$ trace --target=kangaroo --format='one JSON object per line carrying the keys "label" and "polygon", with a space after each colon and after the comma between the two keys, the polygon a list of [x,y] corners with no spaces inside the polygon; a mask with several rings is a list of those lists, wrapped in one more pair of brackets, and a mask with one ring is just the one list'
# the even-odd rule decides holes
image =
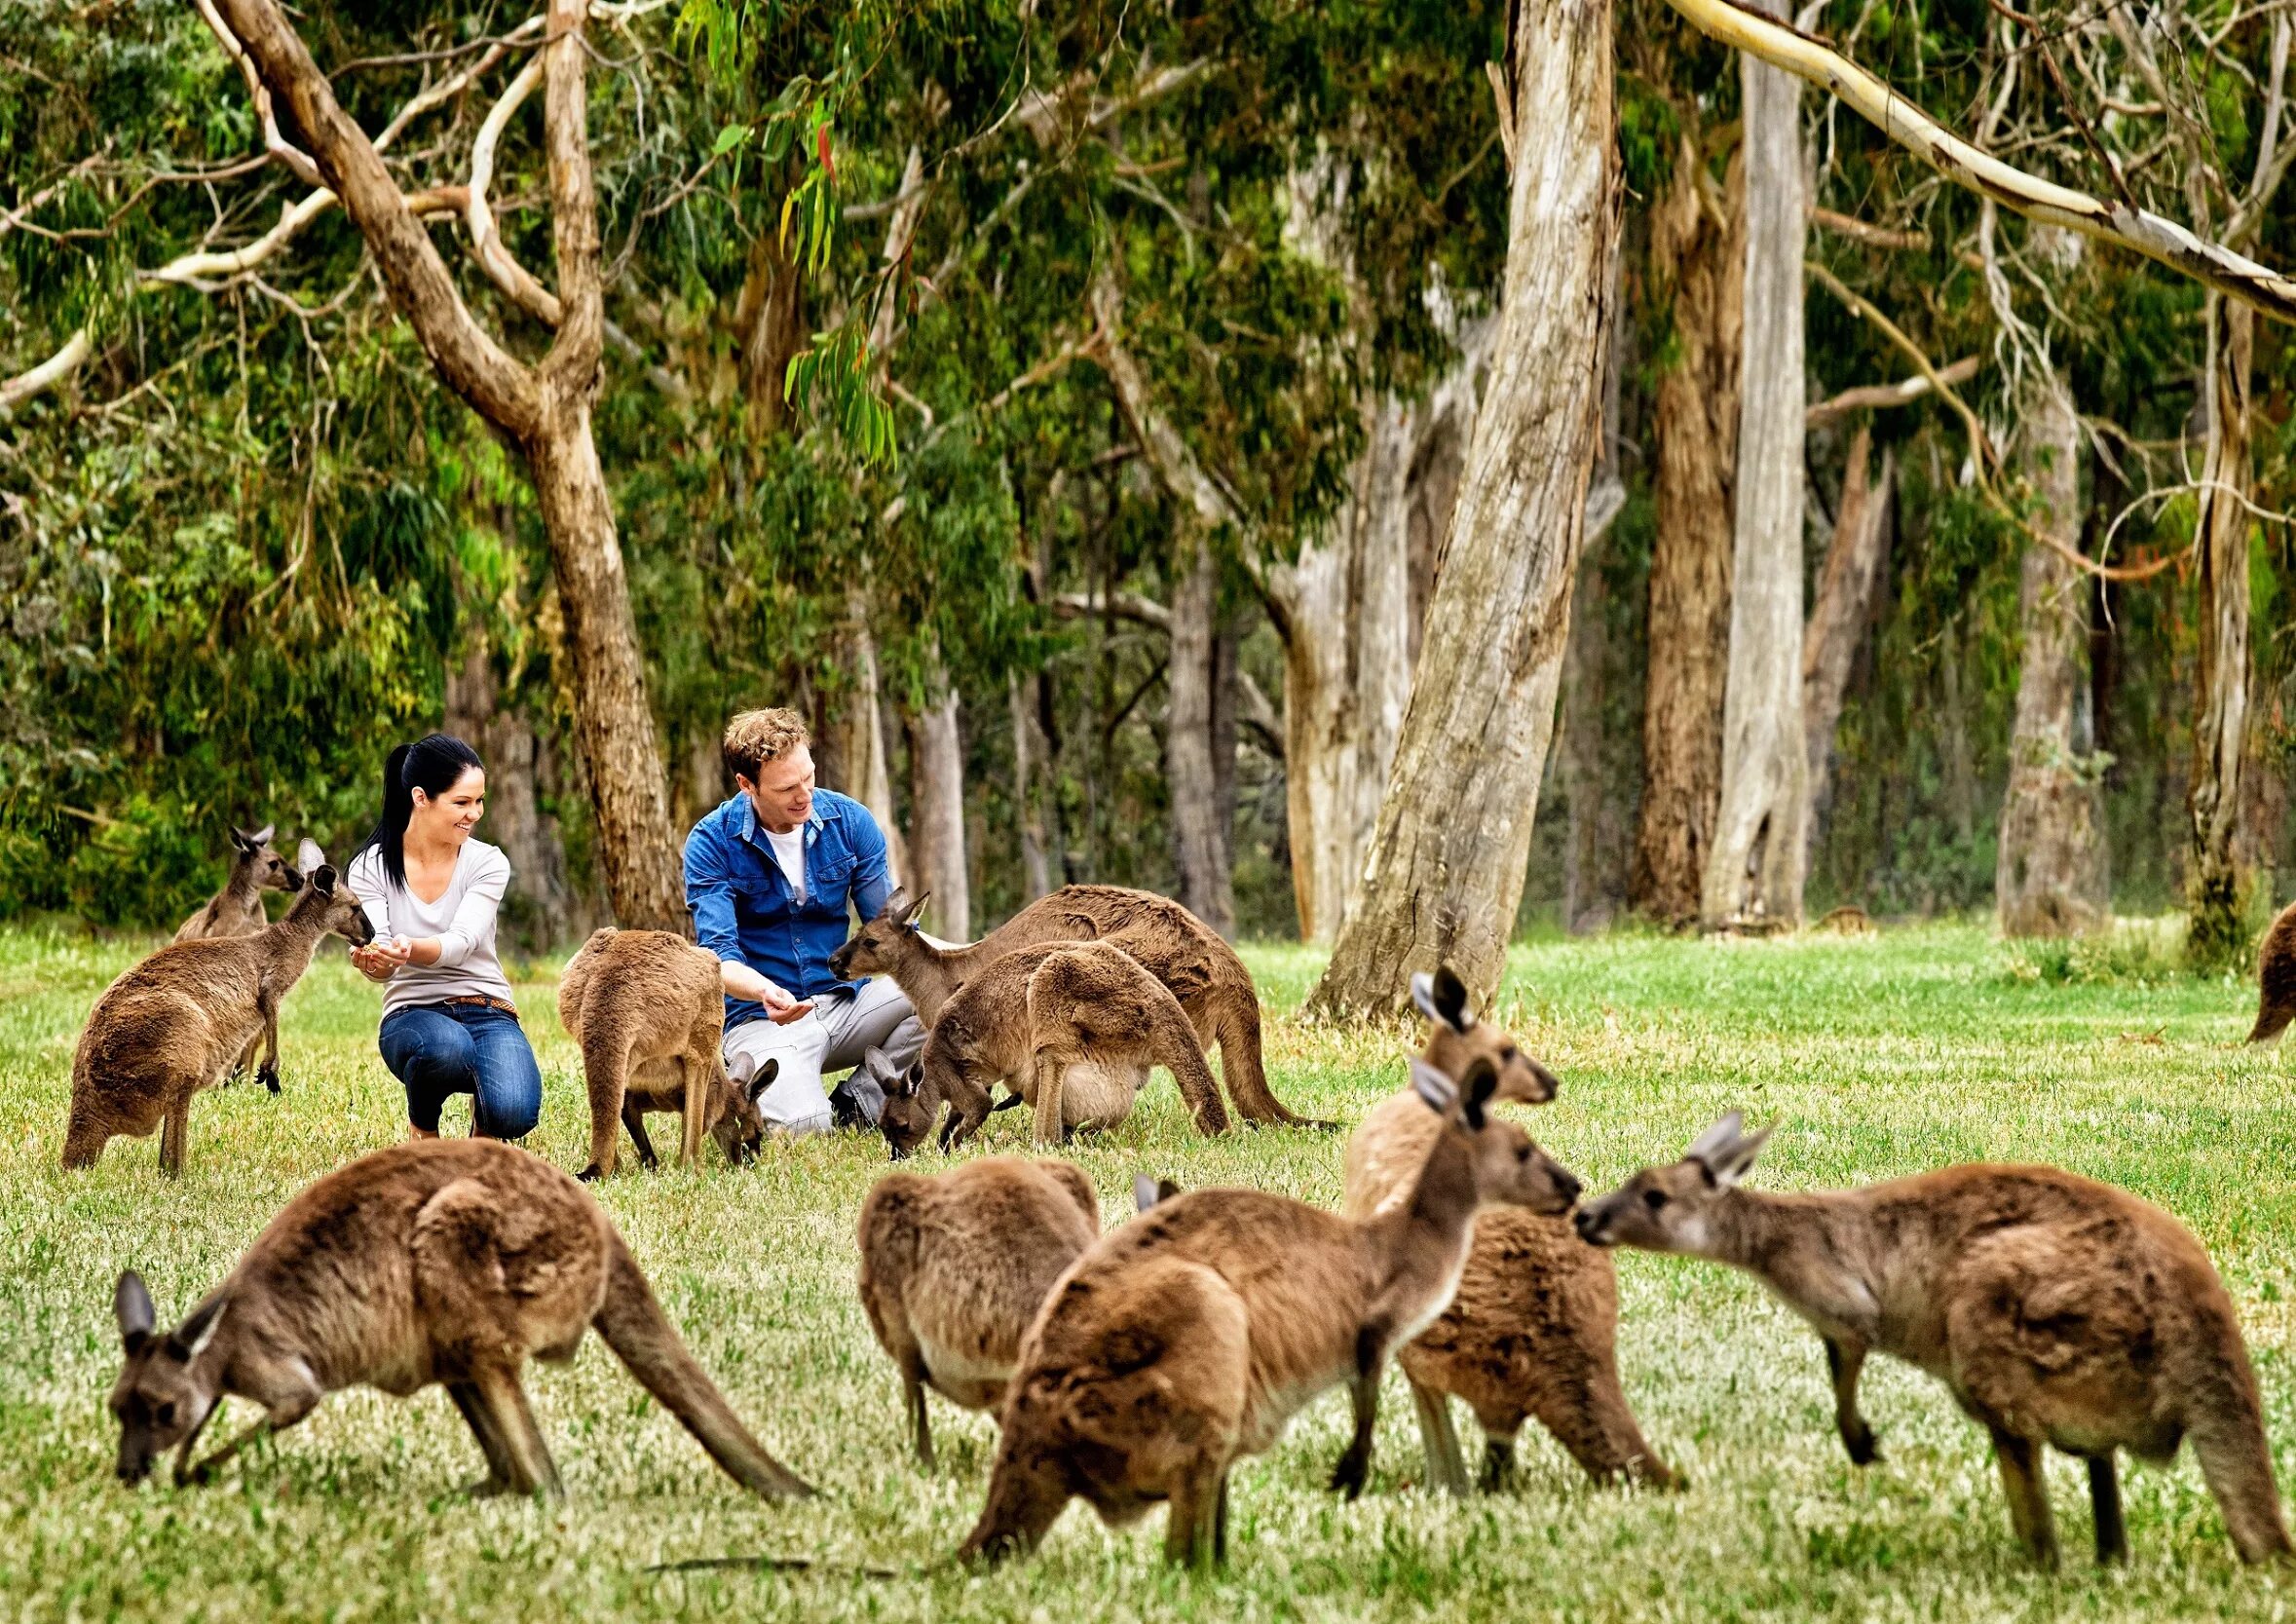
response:
{"label": "kangaroo", "polygon": [[[1455,1295],[1441,1314],[1396,1355],[1410,1385],[1425,1450],[1429,1485],[1458,1495],[1468,1492],[1467,1473],[1449,1409],[1451,1396],[1464,1400],[1487,1434],[1482,1488],[1496,1492],[1513,1478],[1515,1442],[1525,1419],[1536,1416],[1598,1484],[1625,1478],[1666,1488],[1678,1481],[1646,1443],[1623,1391],[1616,1359],[1617,1286],[1609,1254],[1582,1243],[1564,1219],[1507,1205],[1480,1214]],[[1449,1075],[1461,1075],[1479,1058],[1499,1070],[1493,1100],[1551,1100],[1559,1087],[1552,1074],[1493,1024],[1473,1018],[1463,984],[1445,968],[1412,977],[1412,998],[1430,1024],[1422,1060]],[[1442,1124],[1408,1090],[1384,1102],[1357,1127],[1346,1146],[1343,1213],[1361,1222],[1403,1204]]]}
{"label": "kangaroo", "polygon": [[643,1167],[659,1165],[642,1118],[648,1110],[682,1113],[681,1160],[689,1165],[698,1159],[703,1133],[714,1133],[731,1162],[752,1158],[765,1131],[756,1099],[778,1076],[778,1060],[768,1060],[746,1091],[731,1082],[722,1064],[724,1002],[718,959],[673,932],[598,928],[566,965],[559,982],[558,1010],[562,1026],[582,1048],[592,1121],[590,1161],[578,1177],[585,1182],[612,1174],[619,1158],[618,1119],[630,1133]]}
{"label": "kangaroo", "polygon": [[279,1093],[279,1004],[307,968],[320,936],[331,932],[358,945],[372,940],[373,929],[358,898],[321,859],[284,918],[251,936],[180,942],[160,949],[120,976],[98,1000],[78,1041],[62,1164],[67,1170],[94,1165],[111,1136],[144,1137],[161,1126],[160,1166],[171,1178],[182,1170],[191,1100],[197,1092],[217,1084],[258,1036],[266,1047],[257,1080]]}
{"label": "kangaroo", "polygon": [[261,892],[268,890],[295,891],[301,888],[304,876],[270,845],[276,828],[269,824],[251,833],[233,827],[229,835],[236,854],[224,888],[181,924],[171,940],[176,941],[251,935],[263,929],[267,923]]}
{"label": "kangaroo", "polygon": [[[157,1456],[173,1448],[177,1485],[206,1481],[252,1439],[296,1425],[331,1392],[363,1383],[403,1398],[433,1382],[444,1384],[478,1442],[489,1471],[473,1492],[562,1494],[560,1480],[520,1380],[528,1357],[566,1362],[593,1325],[636,1379],[739,1485],[768,1499],[812,1492],[749,1435],[681,1341],[608,1215],[580,1184],[532,1153],[501,1142],[475,1139],[402,1143],[365,1155],[306,1188],[270,1223],[225,1279],[170,1334],[155,1334],[152,1299],[134,1271],[119,1279],[114,1303],[127,1360],[109,1403],[122,1430],[116,1472],[124,1483],[141,1482]],[[199,1436],[227,1395],[259,1403],[267,1414],[196,1467],[190,1460]]]}
{"label": "kangaroo", "polygon": [[2260,1004],[2258,1017],[2247,1040],[2253,1044],[2277,1037],[2296,1016],[2296,904],[2277,915],[2266,935],[2259,953]]}
{"label": "kangaroo", "polygon": [[1214,1136],[1226,1130],[1226,1111],[1185,1012],[1171,992],[1117,946],[1103,942],[1068,942],[1017,949],[977,971],[940,1008],[920,1057],[905,1076],[885,1082],[887,1103],[879,1122],[895,1160],[910,1154],[947,1105],[940,1140],[945,1151],[970,1140],[992,1110],[990,1085],[1006,1078],[1034,1108],[1034,1133],[1039,1144],[1059,1143],[1077,1127],[1112,1127],[1126,1118],[1151,1063],[1171,1070],[1200,1132]]}
{"label": "kangaroo", "polygon": [[1069,886],[1037,900],[977,943],[956,947],[929,940],[914,925],[930,893],[913,900],[896,888],[877,915],[830,957],[830,969],[842,979],[882,973],[892,976],[927,1027],[936,1020],[942,1006],[967,979],[1014,949],[1059,942],[1100,940],[1122,948],[1177,998],[1196,1032],[1200,1049],[1221,1048],[1227,1088],[1246,1120],[1330,1129],[1336,1125],[1298,1115],[1273,1095],[1264,1076],[1260,1002],[1249,971],[1230,945],[1183,905],[1149,892],[1107,886]]}
{"label": "kangaroo", "polygon": [[1021,1346],[985,1509],[959,1557],[997,1560],[1034,1548],[1073,1495],[1083,1495],[1111,1526],[1134,1522],[1154,1500],[1170,1501],[1166,1557],[1186,1564],[1224,1561],[1226,1484],[1235,1459],[1270,1449],[1299,1408],[1329,1386],[1349,1383],[1355,1417],[1354,1439],[1333,1473],[1332,1486],[1354,1497],[1369,1472],[1378,1379],[1391,1350],[1414,1336],[1445,1306],[1458,1278],[1478,1204],[1497,1199],[1560,1214],[1575,1199],[1579,1182],[1544,1154],[1517,1125],[1486,1115],[1497,1076],[1482,1064],[1460,1085],[1414,1061],[1413,1085],[1445,1123],[1403,1208],[1360,1223],[1278,1195],[1237,1189],[1179,1192],[1100,1240],[1058,1281]]}
{"label": "kangaroo", "polygon": [[917,1460],[928,1471],[935,1463],[924,1394],[927,1385],[962,1408],[995,1411],[1002,1405],[1024,1334],[1054,1281],[1101,1233],[1097,1193],[1083,1170],[1065,1162],[990,1156],[934,1178],[895,1172],[878,1181],[863,1201],[859,1219],[859,1293],[877,1341],[900,1369]]}
{"label": "kangaroo", "polygon": [[1893,1354],[1939,1379],[1966,1412],[1989,1431],[2015,1535],[2035,1562],[2052,1566],[2057,1552],[2040,1456],[2045,1443],[2088,1461],[2098,1561],[2119,1561],[2127,1552],[2114,1455],[2120,1450],[2165,1461],[2188,1433],[2237,1550],[2245,1562],[2292,1554],[2274,1481],[2257,1388],[2230,1298],[2202,1245],[2168,1214],[2120,1190],[2046,1166],[1970,1164],[1843,1191],[1771,1196],[1740,1188],[1770,1130],[1747,1136],[1735,1111],[1704,1132],[1676,1164],[1645,1169],[1577,1215],[1586,1241],[1698,1257],[1747,1269],[1812,1326],[1826,1347],[1839,1433],[1854,1464],[1879,1458],[1873,1432],[1857,1408],[1857,1380],[1869,1351]]}

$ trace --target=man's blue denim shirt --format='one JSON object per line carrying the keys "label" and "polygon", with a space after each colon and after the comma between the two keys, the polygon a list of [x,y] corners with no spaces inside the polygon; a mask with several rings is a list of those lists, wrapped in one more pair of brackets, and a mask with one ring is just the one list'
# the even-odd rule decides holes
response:
{"label": "man's blue denim shirt", "polygon": [[[885,839],[869,812],[857,802],[830,790],[816,789],[804,842],[808,895],[799,903],[775,861],[747,796],[738,794],[699,820],[690,836],[683,854],[686,894],[699,945],[723,961],[743,963],[801,1000],[861,985],[836,979],[826,961],[849,936],[848,900],[866,921],[881,909],[891,888]],[[766,1015],[760,1002],[727,998],[728,1029]]]}

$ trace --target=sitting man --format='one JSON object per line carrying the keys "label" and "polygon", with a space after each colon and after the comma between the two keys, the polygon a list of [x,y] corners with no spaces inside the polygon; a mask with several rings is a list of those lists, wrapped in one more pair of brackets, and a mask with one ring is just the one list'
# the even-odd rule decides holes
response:
{"label": "sitting man", "polygon": [[768,1123],[792,1136],[825,1132],[840,1118],[874,1124],[884,1098],[862,1071],[840,1089],[836,1104],[824,1093],[823,1073],[857,1067],[872,1046],[905,1068],[922,1048],[925,1035],[907,999],[890,979],[841,981],[828,970],[828,958],[849,935],[848,903],[857,905],[864,922],[878,912],[893,886],[884,833],[860,802],[816,786],[806,723],[792,710],[764,708],[734,716],[723,736],[723,757],[739,793],[700,819],[684,849],[685,888],[699,945],[718,956],[728,1003],[723,1051],[730,1077],[745,1087],[771,1058],[779,1060],[779,1074],[758,1102]]}

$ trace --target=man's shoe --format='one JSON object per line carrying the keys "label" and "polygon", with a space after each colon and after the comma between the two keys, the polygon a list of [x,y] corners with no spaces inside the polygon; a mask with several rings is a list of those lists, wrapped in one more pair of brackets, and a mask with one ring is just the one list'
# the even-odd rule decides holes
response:
{"label": "man's shoe", "polygon": [[869,1132],[877,1128],[882,1116],[885,1101],[884,1089],[864,1067],[854,1070],[831,1092],[829,1099],[836,1127]]}

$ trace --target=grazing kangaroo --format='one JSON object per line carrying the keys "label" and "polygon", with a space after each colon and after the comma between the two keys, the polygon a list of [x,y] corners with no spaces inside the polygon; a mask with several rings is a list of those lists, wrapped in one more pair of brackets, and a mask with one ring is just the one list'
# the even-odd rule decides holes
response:
{"label": "grazing kangaroo", "polygon": [[[176,1483],[204,1482],[252,1439],[296,1425],[330,1392],[364,1383],[403,1398],[433,1382],[444,1384],[478,1442],[489,1471],[474,1492],[561,1494],[560,1480],[520,1380],[528,1357],[566,1362],[593,1326],[642,1385],[680,1420],[731,1478],[767,1499],[812,1492],[751,1437],[682,1342],[610,1219],[583,1187],[537,1156],[507,1143],[475,1139],[409,1142],[372,1152],[307,1187],[265,1228],[228,1276],[170,1334],[155,1335],[153,1303],[137,1274],[122,1274],[114,1299],[127,1360],[110,1401],[121,1427],[118,1477],[139,1483],[160,1454],[174,1449]],[[190,1460],[197,1438],[227,1395],[262,1404],[265,1416],[195,1468]]]}
{"label": "grazing kangaroo", "polygon": [[1126,1118],[1151,1063],[1171,1070],[1200,1132],[1214,1136],[1226,1130],[1226,1111],[1185,1012],[1170,991],[1118,947],[1105,942],[1068,942],[1017,949],[975,972],[940,1008],[921,1055],[907,1075],[885,1084],[887,1105],[879,1121],[895,1160],[910,1154],[947,1106],[940,1143],[945,1151],[963,1145],[992,1111],[990,1086],[1005,1079],[1034,1107],[1035,1137],[1041,1144],[1061,1143],[1076,1127],[1111,1127]]}
{"label": "grazing kangaroo", "polygon": [[323,860],[316,864],[287,915],[253,936],[180,942],[162,948],[124,973],[98,998],[77,1045],[62,1164],[67,1170],[92,1165],[114,1135],[142,1138],[161,1126],[160,1166],[169,1177],[181,1173],[192,1096],[218,1083],[258,1036],[266,1046],[258,1077],[275,1095],[279,1090],[278,1006],[308,966],[320,936],[333,932],[358,945],[371,941],[374,931],[358,898]]}
{"label": "grazing kangaroo", "polygon": [[296,891],[303,885],[303,874],[270,846],[275,827],[268,824],[251,833],[234,827],[230,832],[235,856],[225,887],[201,908],[183,922],[171,940],[176,941],[253,935],[268,924],[261,893],[267,890]]}
{"label": "grazing kangaroo", "polygon": [[1556,1214],[1569,1208],[1579,1185],[1513,1124],[1486,1115],[1496,1075],[1483,1064],[1459,1085],[1414,1061],[1413,1085],[1444,1121],[1406,1206],[1360,1224],[1279,1195],[1242,1190],[1198,1190],[1156,1201],[1142,1217],[1105,1236],[1060,1279],[1025,1340],[1003,1416],[1001,1437],[984,1512],[959,1556],[996,1560],[1034,1548],[1073,1495],[1083,1495],[1111,1526],[1133,1522],[1155,1500],[1170,1500],[1165,1554],[1183,1564],[1224,1560],[1227,1478],[1235,1459],[1271,1448],[1299,1409],[1329,1386],[1348,1382],[1356,1416],[1353,1440],[1332,1477],[1352,1498],[1369,1473],[1378,1379],[1390,1351],[1415,1335],[1447,1304],[1459,1273],[1478,1205],[1508,1200]]}
{"label": "grazing kangaroo", "polygon": [[1795,1195],[1759,1194],[1740,1188],[1769,1131],[1747,1136],[1734,1111],[1704,1133],[1676,1164],[1646,1169],[1578,1214],[1577,1228],[1591,1244],[1680,1253],[1750,1271],[1816,1330],[1826,1348],[1840,1434],[1853,1463],[1878,1458],[1873,1432],[1857,1408],[1858,1377],[1870,1350],[1893,1354],[1935,1376],[1990,1434],[2015,1534],[2035,1562],[2053,1565],[2056,1551],[2040,1453],[2045,1443],[2088,1461],[2098,1561],[2127,1555],[2114,1453],[2165,1461],[2188,1434],[2240,1556],[2249,1562],[2290,1554],[2261,1418],[2258,1391],[2231,1301],[2203,1247],[2168,1214],[2122,1190],[2049,1167],[1971,1164],[1850,1190]]}
{"label": "grazing kangaroo", "polygon": [[923,1389],[929,1386],[962,1408],[994,1411],[1002,1405],[1023,1337],[1055,1280],[1101,1233],[1097,1193],[1083,1171],[1066,1162],[990,1156],[933,1178],[895,1172],[878,1181],[863,1201],[859,1219],[859,1294],[878,1341],[901,1371],[917,1459],[927,1470],[935,1464]]}
{"label": "grazing kangaroo", "polygon": [[878,915],[831,956],[830,968],[840,978],[890,974],[927,1026],[936,1020],[942,1006],[967,979],[1014,949],[1059,942],[1103,941],[1120,947],[1174,995],[1193,1025],[1200,1049],[1220,1046],[1228,1091],[1245,1119],[1331,1129],[1335,1124],[1297,1115],[1271,1093],[1264,1075],[1260,1004],[1249,971],[1227,942],[1181,904],[1149,892],[1108,886],[1068,886],[1033,903],[989,935],[965,947],[929,941],[914,925],[928,896],[912,901],[897,888]]}
{"label": "grazing kangaroo", "polygon": [[[1515,1441],[1525,1419],[1535,1416],[1599,1484],[1626,1478],[1667,1488],[1677,1481],[1645,1441],[1622,1388],[1616,1357],[1617,1292],[1614,1264],[1606,1252],[1582,1244],[1566,1218],[1497,1206],[1479,1215],[1455,1296],[1439,1316],[1396,1354],[1411,1388],[1425,1451],[1429,1486],[1464,1495],[1468,1477],[1448,1403],[1452,1396],[1464,1400],[1486,1432],[1485,1491],[1506,1488],[1513,1475]],[[1447,968],[1412,978],[1413,999],[1431,1026],[1422,1061],[1456,1076],[1480,1058],[1497,1067],[1501,1081],[1492,1099],[1550,1100],[1558,1087],[1552,1075],[1494,1024],[1472,1017],[1463,985]],[[1346,1145],[1343,1212],[1365,1221],[1403,1204],[1442,1124],[1408,1090],[1384,1102],[1359,1125]]]}
{"label": "grazing kangaroo", "polygon": [[714,1133],[730,1161],[750,1160],[764,1135],[764,1121],[755,1100],[778,1076],[778,1061],[770,1059],[746,1091],[731,1082],[723,1066],[724,999],[718,958],[671,932],[605,927],[595,930],[563,970],[557,995],[560,1023],[582,1049],[592,1122],[590,1161],[578,1177],[586,1181],[612,1174],[619,1158],[618,1121],[629,1130],[643,1167],[659,1165],[642,1118],[649,1110],[682,1113],[681,1161],[689,1165],[698,1159],[703,1133]]}
{"label": "grazing kangaroo", "polygon": [[2296,1016],[2296,904],[2278,914],[2265,936],[2259,955],[2260,1008],[2247,1041],[2262,1042],[2278,1036]]}

